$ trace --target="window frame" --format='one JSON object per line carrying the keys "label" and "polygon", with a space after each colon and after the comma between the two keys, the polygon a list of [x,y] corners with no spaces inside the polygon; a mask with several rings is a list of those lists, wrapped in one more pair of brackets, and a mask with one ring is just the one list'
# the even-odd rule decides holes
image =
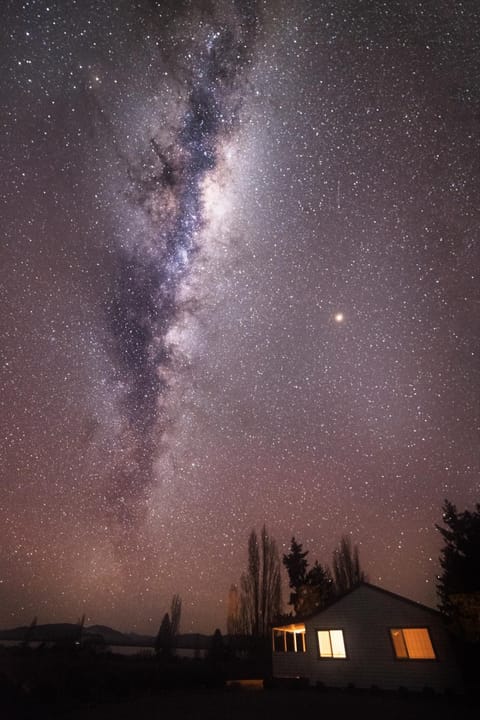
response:
{"label": "window frame", "polygon": [[[288,626],[280,626],[272,628],[272,636],[273,652],[279,654],[306,654],[307,652],[306,629],[304,623],[294,624]],[[279,649],[275,647],[275,633],[282,633],[283,637],[283,649]],[[294,647],[288,647],[287,635],[291,637],[291,641]]]}
{"label": "window frame", "polygon": [[[322,661],[341,661],[348,660],[349,656],[345,639],[345,631],[343,627],[332,627],[321,627],[315,628],[317,647],[318,659]],[[327,655],[321,655],[319,632],[327,632],[329,636],[330,647],[332,648],[331,632],[341,632],[342,636],[342,641],[345,654],[341,656]]]}
{"label": "window frame", "polygon": [[[388,629],[388,633],[395,661],[402,662],[438,662],[438,655],[432,637],[431,631],[429,626],[400,626],[390,626]],[[433,657],[412,657],[409,655],[408,646],[404,636],[404,630],[419,630],[426,631],[429,642],[433,653]],[[402,642],[405,648],[406,656],[399,656],[396,649],[393,634],[394,631],[399,631],[402,635]]]}

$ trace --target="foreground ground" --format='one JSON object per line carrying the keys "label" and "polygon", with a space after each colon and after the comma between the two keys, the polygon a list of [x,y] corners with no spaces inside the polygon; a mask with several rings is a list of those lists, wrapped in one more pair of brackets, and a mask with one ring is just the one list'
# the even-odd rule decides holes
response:
{"label": "foreground ground", "polygon": [[397,693],[378,693],[354,691],[299,689],[223,689],[174,691],[158,695],[96,705],[88,703],[76,708],[48,708],[39,703],[16,709],[15,714],[1,715],[7,720],[37,720],[41,718],[69,720],[152,720],[172,718],[179,720],[289,720],[296,717],[330,717],[336,720],[351,720],[357,716],[371,720],[449,720],[456,716],[463,718],[478,717],[478,707],[472,700],[418,695],[401,695]]}
{"label": "foreground ground", "polygon": [[383,692],[377,690],[310,688],[298,682],[279,686],[252,664],[229,663],[227,673],[225,663],[183,662],[160,664],[147,657],[124,658],[113,655],[92,655],[68,651],[40,651],[4,652],[0,651],[0,720],[168,720],[277,720],[314,717],[334,718],[340,720],[362,717],[374,720],[447,720],[480,717],[478,691],[473,683],[469,692],[463,696],[428,692],[412,693],[403,691]]}
{"label": "foreground ground", "polygon": [[364,717],[372,720],[450,720],[455,716],[464,718],[477,716],[478,706],[471,701],[449,698],[414,696],[401,696],[395,693],[387,694],[377,694],[345,691],[291,690],[248,690],[214,689],[166,693],[161,696],[141,698],[97,705],[87,704],[81,707],[56,709],[36,704],[18,709],[11,715],[1,715],[7,720],[35,720],[42,718],[69,720],[147,720],[171,718],[178,720],[262,720],[302,717],[330,717],[336,720],[351,720],[355,717]]}

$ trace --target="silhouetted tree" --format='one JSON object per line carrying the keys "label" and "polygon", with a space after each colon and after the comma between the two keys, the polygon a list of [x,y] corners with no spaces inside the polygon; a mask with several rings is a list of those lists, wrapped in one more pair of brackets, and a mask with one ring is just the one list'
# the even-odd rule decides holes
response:
{"label": "silhouetted tree", "polygon": [[157,657],[164,659],[169,659],[172,655],[173,645],[172,640],[171,623],[170,618],[168,613],[165,613],[160,626],[155,642],[155,650]]}
{"label": "silhouetted tree", "polygon": [[248,544],[248,559],[247,572],[241,576],[241,586],[240,613],[244,632],[255,637],[262,637],[266,636],[274,618],[279,615],[281,607],[281,588],[280,559],[275,540],[269,536],[264,524],[261,534],[260,544],[255,529],[250,533]]}
{"label": "silhouetted tree", "polygon": [[22,645],[24,648],[28,647],[30,642],[34,639],[35,629],[37,625],[37,616],[35,616],[32,621],[28,628],[26,629]]}
{"label": "silhouetted tree", "polygon": [[476,504],[474,511],[458,512],[456,506],[446,499],[442,507],[444,527],[434,525],[443,538],[444,544],[441,550],[440,563],[442,570],[437,583],[437,593],[439,600],[439,608],[450,622],[455,631],[471,637],[476,640],[480,640],[480,569],[480,504]]}
{"label": "silhouetted tree", "polygon": [[179,594],[172,595],[170,607],[170,615],[167,611],[163,617],[155,642],[155,651],[158,657],[167,658],[172,657],[175,652],[177,638],[180,626],[182,602]]}
{"label": "silhouetted tree", "polygon": [[334,550],[332,562],[335,587],[335,594],[340,595],[347,591],[361,582],[366,580],[366,575],[361,569],[360,565],[358,545],[352,546],[351,538],[347,535],[342,535],[339,546]]}
{"label": "silhouetted tree", "polygon": [[294,591],[290,596],[290,603],[294,609],[296,615],[308,615],[324,607],[334,595],[334,585],[331,572],[327,565],[322,565],[316,560],[312,568],[308,570],[308,563],[307,559],[308,551],[304,551],[302,544],[297,542],[294,536],[292,537],[290,552],[282,557],[289,576],[290,586]]}
{"label": "silhouetted tree", "polygon": [[255,636],[259,635],[259,599],[260,577],[260,555],[258,543],[258,538],[255,529],[251,531],[248,541],[248,551],[247,572],[241,575],[241,619],[244,632]]}
{"label": "silhouetted tree", "polygon": [[74,641],[76,645],[80,645],[81,643],[84,629],[86,617],[84,613],[81,618],[78,620],[77,625],[77,629],[76,636],[74,640]]}
{"label": "silhouetted tree", "polygon": [[232,584],[229,591],[228,598],[227,623],[227,633],[230,635],[239,635],[242,631],[242,626],[240,610],[240,600],[238,588],[235,584]]}
{"label": "silhouetted tree", "polygon": [[260,593],[260,555],[257,534],[253,530],[249,537],[248,546],[248,569],[247,582],[244,584],[245,596],[249,597],[249,604],[252,632],[253,635],[259,635],[259,601]]}
{"label": "silhouetted tree", "polygon": [[179,632],[181,618],[182,602],[179,594],[174,594],[171,601],[170,614],[170,621],[172,639],[174,642]]}
{"label": "silhouetted tree", "polygon": [[265,524],[262,529],[261,538],[261,581],[260,604],[260,635],[266,635],[269,631],[274,617],[279,615],[281,608],[281,584],[280,561],[278,550],[275,540],[268,535]]}
{"label": "silhouetted tree", "polygon": [[226,649],[223,637],[221,631],[217,628],[214,633],[211,639],[210,646],[207,654],[207,658],[214,664],[218,664],[223,662],[225,658],[226,653]]}
{"label": "silhouetted tree", "polygon": [[295,537],[292,537],[289,553],[283,555],[282,561],[287,571],[289,579],[289,587],[294,591],[290,595],[289,604],[293,606],[295,613],[298,613],[298,604],[300,588],[305,585],[308,562],[306,559],[309,551],[303,551],[302,543],[297,543]]}
{"label": "silhouetted tree", "polygon": [[313,566],[306,574],[305,581],[298,591],[297,608],[297,613],[301,615],[309,615],[325,607],[334,596],[335,590],[333,579],[330,570],[327,566],[323,566],[316,560]]}

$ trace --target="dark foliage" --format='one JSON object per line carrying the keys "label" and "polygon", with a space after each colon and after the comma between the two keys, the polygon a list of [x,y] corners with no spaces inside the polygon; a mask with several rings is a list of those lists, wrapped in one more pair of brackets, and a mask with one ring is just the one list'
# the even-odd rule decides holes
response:
{"label": "dark foliage", "polygon": [[242,632],[253,637],[264,637],[269,636],[273,620],[279,615],[281,607],[281,587],[280,560],[276,542],[269,534],[264,523],[259,540],[255,530],[251,531],[248,542],[248,559],[247,570],[241,577],[240,611]]}
{"label": "dark foliage", "polygon": [[[456,714],[460,717],[475,717],[478,712],[477,693],[467,697],[435,695],[431,692],[415,693],[347,688],[309,687],[304,677],[286,681],[272,679],[268,663],[238,658],[228,654],[216,664],[203,660],[173,658],[170,662],[158,663],[155,657],[142,655],[128,656],[112,653],[95,654],[84,649],[44,648],[36,649],[19,647],[6,649],[0,646],[0,718],[7,720],[53,720],[57,718],[103,720],[108,717],[145,719],[154,717],[254,719],[267,717],[290,718],[294,715],[334,714],[336,718],[350,718],[364,714],[372,720],[391,716],[420,720],[427,718],[446,720]],[[223,638],[223,649],[228,647],[227,639]],[[259,683],[251,685],[256,677]]]}
{"label": "dark foliage", "polygon": [[293,591],[290,596],[289,604],[293,606],[296,613],[297,611],[299,589],[305,584],[308,563],[307,559],[308,551],[303,551],[303,547],[301,543],[297,543],[295,537],[292,537],[289,553],[283,555],[282,561],[287,571],[289,579],[289,586]]}
{"label": "dark foliage", "polygon": [[333,552],[333,571],[335,586],[335,595],[341,595],[353,588],[361,582],[368,580],[360,565],[358,545],[352,546],[351,540],[348,535],[342,535],[338,548]]}
{"label": "dark foliage", "polygon": [[298,602],[298,613],[305,615],[311,614],[323,608],[333,599],[335,592],[335,588],[331,573],[327,566],[323,566],[317,560],[306,575],[305,584],[299,589]]}
{"label": "dark foliage", "polygon": [[174,645],[173,642],[172,627],[169,614],[165,613],[160,626],[155,642],[155,651],[158,657],[164,659],[169,659],[173,654],[173,649]]}
{"label": "dark foliage", "polygon": [[480,504],[476,505],[475,511],[471,512],[467,510],[459,513],[455,505],[445,499],[443,507],[443,522],[446,527],[436,526],[444,541],[444,546],[441,551],[440,564],[443,572],[439,579],[437,586],[442,606],[449,607],[448,599],[451,594],[476,592],[480,591]]}
{"label": "dark foliage", "polygon": [[435,525],[444,542],[440,557],[442,572],[437,581],[437,592],[439,600],[439,608],[450,622],[455,631],[476,641],[480,641],[480,624],[478,620],[480,607],[480,504],[476,503],[475,510],[459,512],[454,504],[445,499],[443,507],[443,526]]}
{"label": "dark foliage", "polygon": [[338,546],[334,551],[332,559],[333,575],[328,565],[322,564],[316,560],[313,566],[309,569],[307,559],[308,551],[304,551],[302,544],[292,537],[290,552],[283,555],[283,563],[287,570],[289,578],[289,585],[293,591],[290,596],[289,604],[293,606],[295,615],[302,616],[311,614],[325,607],[334,597],[342,594],[354,587],[360,582],[366,580],[366,576],[360,566],[358,545],[353,547],[349,536],[343,535]]}

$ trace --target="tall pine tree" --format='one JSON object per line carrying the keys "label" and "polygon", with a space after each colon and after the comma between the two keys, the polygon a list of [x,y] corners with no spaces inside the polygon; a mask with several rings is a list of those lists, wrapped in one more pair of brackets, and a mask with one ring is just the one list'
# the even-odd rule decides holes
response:
{"label": "tall pine tree", "polygon": [[439,600],[439,608],[451,622],[454,629],[479,641],[480,639],[480,504],[476,503],[475,510],[459,512],[454,504],[445,499],[443,506],[443,522],[445,527],[435,526],[440,533],[444,542],[439,560],[442,571],[437,581],[437,593]]}
{"label": "tall pine tree", "polygon": [[290,595],[289,604],[293,606],[295,613],[297,613],[299,600],[300,588],[305,585],[308,563],[306,559],[309,551],[303,551],[303,545],[297,542],[294,536],[292,538],[289,553],[283,555],[282,561],[287,571],[289,579],[289,586],[293,591]]}

